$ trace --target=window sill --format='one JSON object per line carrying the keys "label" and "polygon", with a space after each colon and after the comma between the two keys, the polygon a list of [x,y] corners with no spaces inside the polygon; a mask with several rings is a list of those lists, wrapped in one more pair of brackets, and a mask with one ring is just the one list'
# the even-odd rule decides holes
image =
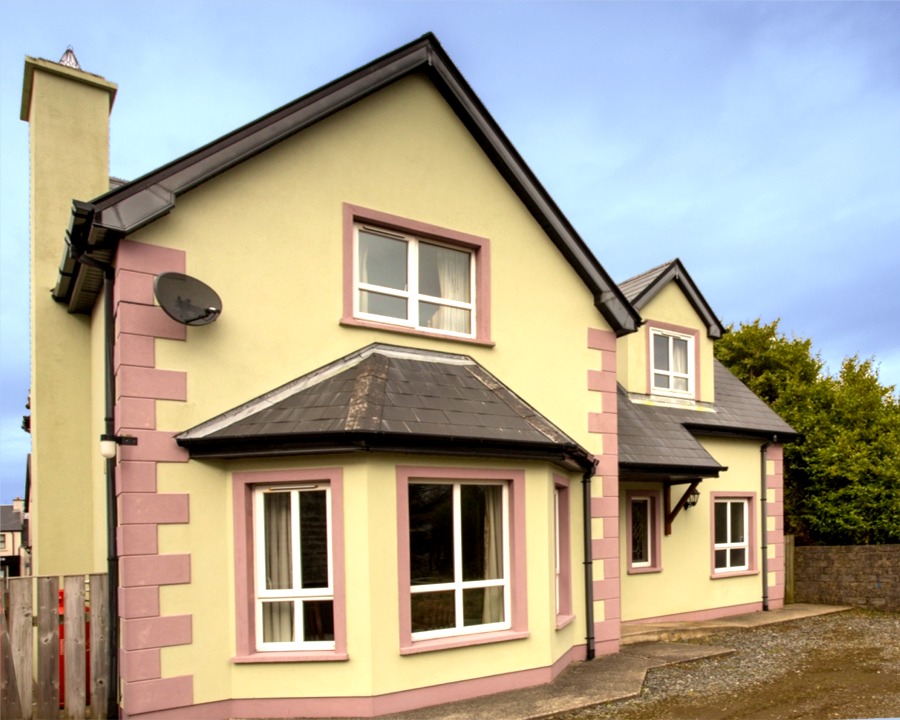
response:
{"label": "window sill", "polygon": [[575,614],[566,614],[562,615],[557,615],[556,620],[556,630],[560,630],[571,624],[575,618]]}
{"label": "window sill", "polygon": [[394,325],[349,317],[343,317],[340,322],[340,326],[351,327],[358,327],[407,335],[483,346],[488,347],[494,347],[495,343],[491,340],[477,337],[463,337],[445,334],[438,332],[429,332],[399,325]]}
{"label": "window sill", "polygon": [[230,662],[237,664],[307,662],[322,662],[345,661],[350,660],[347,652],[323,651],[273,651],[271,652],[258,652],[233,657]]}
{"label": "window sill", "polygon": [[627,571],[627,575],[647,574],[652,573],[658,573],[662,572],[662,567],[658,566],[653,567],[639,567],[635,568],[629,567]]}
{"label": "window sill", "polygon": [[721,571],[715,571],[710,576],[712,580],[734,577],[757,575],[758,571],[755,569],[750,569],[746,570],[741,570],[729,571],[725,570]]}
{"label": "window sill", "polygon": [[506,630],[501,631],[415,641],[408,645],[400,645],[400,655],[407,655],[494,643],[528,638],[531,634],[526,631],[517,631]]}

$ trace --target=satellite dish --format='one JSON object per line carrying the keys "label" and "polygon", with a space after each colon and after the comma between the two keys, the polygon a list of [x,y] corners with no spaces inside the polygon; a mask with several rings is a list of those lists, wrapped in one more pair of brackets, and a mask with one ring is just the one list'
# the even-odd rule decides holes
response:
{"label": "satellite dish", "polygon": [[222,311],[222,301],[214,290],[198,279],[177,272],[167,272],[157,276],[154,282],[154,294],[162,309],[173,319],[182,324],[194,326],[204,325],[214,322]]}

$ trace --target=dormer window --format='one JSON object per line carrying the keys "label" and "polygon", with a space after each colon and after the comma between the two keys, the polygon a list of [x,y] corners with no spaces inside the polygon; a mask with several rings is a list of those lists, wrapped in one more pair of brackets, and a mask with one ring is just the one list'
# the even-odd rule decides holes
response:
{"label": "dormer window", "polygon": [[694,340],[692,336],[655,329],[651,329],[652,393],[690,397],[694,395]]}

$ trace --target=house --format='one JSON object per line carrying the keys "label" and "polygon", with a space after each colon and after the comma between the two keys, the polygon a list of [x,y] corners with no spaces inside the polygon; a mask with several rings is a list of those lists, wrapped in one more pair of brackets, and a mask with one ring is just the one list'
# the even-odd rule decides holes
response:
{"label": "house", "polygon": [[16,497],[11,505],[0,505],[0,577],[14,577],[29,574],[29,559],[26,543],[23,539],[27,531],[26,526],[25,502],[22,498]]}
{"label": "house", "polygon": [[[551,681],[571,663],[618,651],[623,619],[761,608],[760,577],[777,589],[778,567],[716,582],[720,597],[708,597],[705,575],[684,592],[688,602],[647,605],[646,588],[673,581],[681,542],[707,553],[693,560],[708,573],[711,525],[682,510],[671,536],[646,535],[666,552],[661,572],[629,574],[644,561],[621,544],[639,526],[637,497],[651,498],[643,512],[655,528],[684,505],[672,488],[714,486],[724,499],[732,486],[752,498],[764,443],[773,485],[781,470],[774,431],[787,428],[771,413],[750,433],[740,413],[767,413],[712,363],[711,342],[721,328],[688,278],[652,278],[644,295],[616,285],[522,160],[432,34],[419,39],[183,157],[125,184],[108,180],[108,120],[117,87],[80,69],[71,51],[58,63],[27,57],[22,108],[32,141],[32,483],[35,574],[103,571],[113,536],[109,573],[120,630],[118,700],[124,718],[372,716]],[[690,336],[699,372],[688,376],[688,392],[663,393],[646,383],[647,318]],[[633,438],[648,407],[654,423],[669,423],[694,450],[646,462]],[[688,417],[735,417],[734,423],[665,418],[673,403]],[[774,496],[767,537],[781,538]],[[729,570],[736,571],[738,548],[729,544]]]}

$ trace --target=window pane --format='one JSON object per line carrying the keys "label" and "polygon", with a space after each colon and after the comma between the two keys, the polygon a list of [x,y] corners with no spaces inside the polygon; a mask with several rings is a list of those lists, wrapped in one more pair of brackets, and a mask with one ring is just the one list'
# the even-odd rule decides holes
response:
{"label": "window pane", "polygon": [[503,577],[503,541],[502,488],[498,486],[465,485],[461,485],[461,525],[463,581],[489,579],[498,579]]}
{"label": "window pane", "polygon": [[427,295],[464,302],[470,302],[470,261],[471,255],[467,252],[423,243],[419,243],[419,293]]}
{"label": "window pane", "polygon": [[680,373],[688,373],[688,340],[681,338],[672,338],[672,351],[673,371]]}
{"label": "window pane", "polygon": [[453,591],[443,591],[431,593],[417,593],[411,595],[411,628],[413,633],[455,627],[455,604]]}
{"label": "window pane", "polygon": [[742,502],[735,502],[730,504],[731,512],[731,534],[729,541],[735,543],[740,543],[744,542],[744,512],[745,504]]}
{"label": "window pane", "polygon": [[292,570],[291,509],[291,495],[285,492],[263,494],[264,509],[266,585],[266,589],[289,589],[293,587]]}
{"label": "window pane", "polygon": [[650,561],[649,552],[649,503],[645,500],[641,499],[632,501],[632,563],[646,563]]}
{"label": "window pane", "polygon": [[334,640],[333,601],[307,601],[303,603],[304,634],[303,641],[329,641]]}
{"label": "window pane", "polygon": [[387,237],[360,230],[359,235],[359,278],[360,282],[383,286],[399,290],[407,290],[407,245],[405,241]]}
{"label": "window pane", "polygon": [[719,569],[728,567],[727,561],[728,555],[728,551],[723,549],[721,550],[715,550],[715,567]]}
{"label": "window pane", "polygon": [[731,550],[731,558],[730,567],[743,567],[746,563],[746,553],[745,549],[741,548],[735,548]]}
{"label": "window pane", "polygon": [[416,585],[452,582],[454,578],[453,561],[453,486],[448,484],[411,484],[409,486],[410,554],[411,585]]}
{"label": "window pane", "polygon": [[653,334],[653,354],[654,360],[653,364],[655,370],[669,371],[669,338],[663,335]]}
{"label": "window pane", "polygon": [[426,302],[419,302],[419,322],[420,326],[462,333],[471,333],[471,311],[467,309],[440,305]]}
{"label": "window pane", "polygon": [[360,293],[360,310],[372,314],[403,319],[408,319],[408,302],[405,298],[392,296],[363,290]]}
{"label": "window pane", "polygon": [[264,602],[262,606],[263,626],[263,642],[292,642],[294,638],[294,603],[290,600],[280,602]]}
{"label": "window pane", "polygon": [[491,587],[487,588],[478,588],[466,589],[463,593],[464,615],[464,626],[471,626],[504,621],[504,599],[502,587]]}
{"label": "window pane", "polygon": [[722,502],[715,502],[715,518],[714,541],[716,544],[728,542],[728,530],[727,526],[728,514],[728,503]]}
{"label": "window pane", "polygon": [[325,491],[307,491],[299,493],[300,513],[300,543],[302,588],[323,588],[329,586],[328,569],[327,508]]}
{"label": "window pane", "polygon": [[676,377],[673,380],[673,387],[672,389],[684,392],[687,392],[689,389],[688,382],[688,378]]}
{"label": "window pane", "polygon": [[654,386],[658,388],[669,388],[669,376],[666,375],[654,374]]}

